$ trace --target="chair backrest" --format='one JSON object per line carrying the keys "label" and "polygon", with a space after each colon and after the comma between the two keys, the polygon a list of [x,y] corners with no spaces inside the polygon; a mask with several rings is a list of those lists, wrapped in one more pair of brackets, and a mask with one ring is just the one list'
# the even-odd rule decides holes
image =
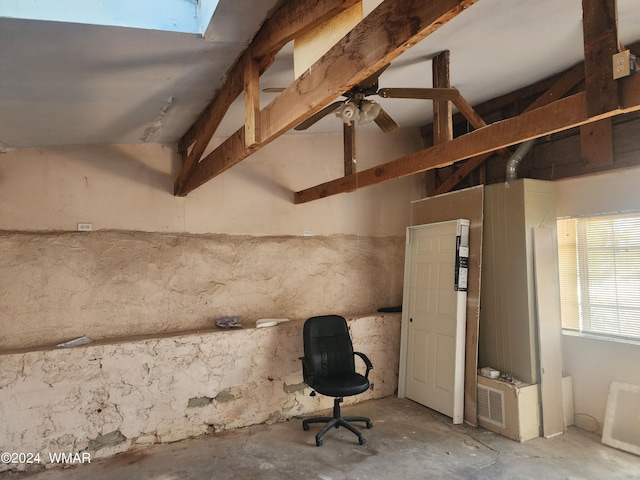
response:
{"label": "chair backrest", "polygon": [[303,331],[304,355],[318,376],[332,376],[355,371],[355,364],[353,347],[345,317],[335,315],[310,317],[304,324]]}

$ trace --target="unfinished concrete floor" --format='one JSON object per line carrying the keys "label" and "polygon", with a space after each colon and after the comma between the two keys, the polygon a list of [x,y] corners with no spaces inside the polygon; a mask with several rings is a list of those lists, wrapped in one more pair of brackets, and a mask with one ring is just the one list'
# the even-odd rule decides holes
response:
{"label": "unfinished concrete floor", "polygon": [[0,473],[0,479],[103,480],[135,479],[139,480],[266,479],[315,479],[328,480],[351,479],[547,479],[640,479],[640,458],[602,445],[598,436],[571,427],[565,435],[549,439],[539,438],[520,444],[483,429],[451,424],[450,419],[408,400],[388,397],[343,408],[343,414],[369,416],[374,424],[373,429],[363,430],[368,444],[360,447],[355,436],[342,428],[326,433],[323,447],[315,447],[314,436],[321,426],[313,424],[309,432],[303,431],[300,419],[269,426],[261,425],[149,448],[70,468],[57,468],[35,473]]}

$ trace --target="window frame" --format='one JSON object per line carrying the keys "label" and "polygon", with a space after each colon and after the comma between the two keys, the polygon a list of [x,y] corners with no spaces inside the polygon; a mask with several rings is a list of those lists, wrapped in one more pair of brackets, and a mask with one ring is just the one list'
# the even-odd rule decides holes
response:
{"label": "window frame", "polygon": [[[632,294],[620,295],[618,285],[624,285],[625,279],[640,283],[640,211],[629,211],[598,215],[558,218],[558,250],[560,277],[560,296],[562,312],[562,329],[564,334],[585,336],[606,340],[640,344],[640,292],[636,301]],[[615,309],[615,321],[606,322],[606,316],[599,320],[602,326],[598,327],[593,309],[603,311]],[[615,235],[621,230],[615,226],[626,223],[631,224],[631,230],[621,235],[622,241],[618,242]],[[590,232],[592,239],[599,240],[598,246],[589,246],[587,240]],[[630,257],[630,264],[618,259],[621,253]],[[613,257],[613,263],[604,262],[605,255]],[[601,301],[610,302],[598,305],[593,299],[599,297]],[[618,274],[616,269],[626,271],[626,276]],[[606,287],[596,291],[595,285],[606,285]],[[593,231],[588,232],[590,223],[594,225]],[[630,312],[627,319],[620,314]],[[614,279],[605,276],[613,272]],[[624,298],[632,298],[631,302],[624,302]],[[590,255],[593,263],[590,268],[589,261]],[[609,222],[609,232],[604,226]],[[614,297],[616,301],[610,301]]]}

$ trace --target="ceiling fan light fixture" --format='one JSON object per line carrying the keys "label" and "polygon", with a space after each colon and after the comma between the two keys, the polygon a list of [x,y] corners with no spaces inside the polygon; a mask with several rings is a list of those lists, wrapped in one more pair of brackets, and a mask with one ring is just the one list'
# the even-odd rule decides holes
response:
{"label": "ceiling fan light fixture", "polygon": [[346,124],[351,124],[351,122],[357,122],[358,117],[359,113],[358,108],[356,104],[350,101],[348,101],[339,107],[338,111],[336,112],[336,116],[342,120]]}
{"label": "ceiling fan light fixture", "polygon": [[359,105],[352,101],[345,102],[336,112],[336,116],[341,119],[343,123],[348,124],[364,125],[373,121],[380,114],[381,107],[377,102],[370,100],[364,100],[358,103]]}
{"label": "ceiling fan light fixture", "polygon": [[380,104],[374,101],[370,100],[364,100],[360,107],[359,114],[356,120],[356,124],[361,125],[366,124],[372,122],[379,115],[381,108]]}

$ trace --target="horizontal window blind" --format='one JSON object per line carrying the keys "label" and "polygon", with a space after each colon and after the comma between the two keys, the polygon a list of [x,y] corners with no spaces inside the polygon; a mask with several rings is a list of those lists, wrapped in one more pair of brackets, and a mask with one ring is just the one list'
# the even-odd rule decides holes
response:
{"label": "horizontal window blind", "polygon": [[558,224],[558,237],[561,284],[561,297],[563,317],[563,327],[588,332],[610,335],[640,338],[640,215],[607,216],[561,220]]}

